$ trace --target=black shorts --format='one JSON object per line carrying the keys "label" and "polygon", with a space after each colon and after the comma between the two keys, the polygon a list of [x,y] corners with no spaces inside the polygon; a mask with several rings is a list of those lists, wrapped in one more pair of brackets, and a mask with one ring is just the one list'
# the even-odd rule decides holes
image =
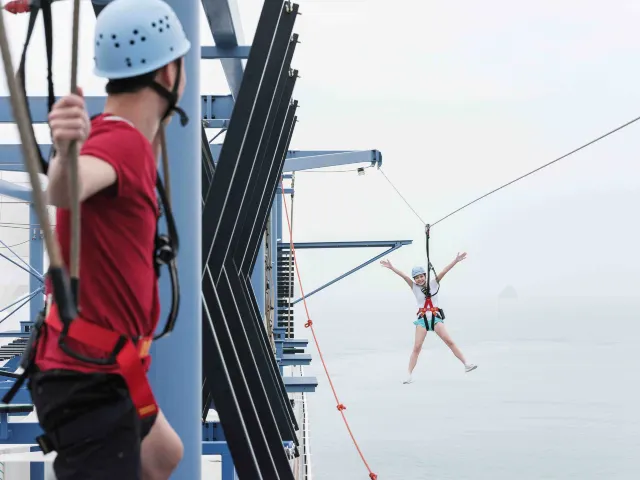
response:
{"label": "black shorts", "polygon": [[134,407],[124,380],[121,376],[113,374],[87,374],[65,370],[53,370],[32,374],[29,387],[40,424],[57,455],[53,465],[57,480],[99,480],[116,479],[137,480],[141,478],[141,443],[155,422],[155,415],[141,420]]}

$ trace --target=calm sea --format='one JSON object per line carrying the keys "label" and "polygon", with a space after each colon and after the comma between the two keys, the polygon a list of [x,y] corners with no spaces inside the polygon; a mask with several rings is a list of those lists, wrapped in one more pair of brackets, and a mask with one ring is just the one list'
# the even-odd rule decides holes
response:
{"label": "calm sea", "polygon": [[[480,367],[468,375],[439,339],[430,333],[415,372],[415,384],[402,385],[413,336],[413,325],[383,313],[359,319],[347,312],[344,318],[316,323],[326,359],[352,427],[365,456],[380,480],[486,480],[538,480],[542,479],[633,480],[640,478],[640,326],[640,299],[599,299],[598,306],[587,298],[554,298],[483,302],[466,299],[447,299],[447,326],[467,357]],[[315,480],[365,480],[369,477],[345,429],[316,355],[305,373],[317,375],[320,382],[317,394],[309,395],[313,470]]]}

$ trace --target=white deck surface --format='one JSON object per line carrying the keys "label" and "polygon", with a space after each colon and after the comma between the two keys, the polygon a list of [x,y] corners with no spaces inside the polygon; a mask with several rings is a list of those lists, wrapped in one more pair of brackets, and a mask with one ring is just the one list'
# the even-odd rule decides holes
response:
{"label": "white deck surface", "polygon": [[[55,452],[45,456],[40,452],[29,452],[29,445],[8,445],[0,449],[0,480],[30,480],[30,462],[45,462],[45,480],[57,480],[53,471],[52,464],[55,457]],[[202,456],[202,480],[221,480],[221,463],[220,456]]]}
{"label": "white deck surface", "polygon": [[[56,480],[52,467],[52,463],[56,456],[55,452],[45,456],[40,452],[30,452],[29,450],[31,445],[24,445],[9,444],[5,445],[0,445],[0,480],[30,480],[30,462],[45,462],[45,480]],[[221,457],[217,455],[202,456],[202,480],[221,480]],[[26,416],[10,416],[10,422],[37,422],[37,417],[35,411]],[[219,421],[217,411],[211,410],[207,418],[210,421]]]}

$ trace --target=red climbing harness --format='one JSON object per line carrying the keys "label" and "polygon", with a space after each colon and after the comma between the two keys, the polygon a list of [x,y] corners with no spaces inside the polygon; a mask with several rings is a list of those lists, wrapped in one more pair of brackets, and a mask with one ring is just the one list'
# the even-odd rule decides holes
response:
{"label": "red climbing harness", "polygon": [[[66,336],[85,345],[99,350],[108,354],[115,352],[115,361],[120,369],[120,374],[125,380],[133,403],[140,417],[144,418],[153,415],[159,410],[144,369],[144,361],[149,355],[149,350],[154,337],[138,337],[135,341],[128,337],[115,332],[81,318],[76,318],[70,324]],[[48,327],[60,334],[63,330],[63,326],[55,304],[51,308],[44,322]]]}
{"label": "red climbing harness", "polygon": [[430,312],[435,316],[439,316],[441,311],[440,309],[433,306],[432,302],[431,297],[426,297],[424,307],[420,308],[418,311],[418,317],[425,317],[426,313],[426,312]]}

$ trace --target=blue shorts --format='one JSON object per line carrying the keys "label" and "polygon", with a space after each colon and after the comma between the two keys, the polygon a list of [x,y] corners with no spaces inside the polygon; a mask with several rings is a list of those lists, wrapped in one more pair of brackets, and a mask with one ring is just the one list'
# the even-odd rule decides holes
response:
{"label": "blue shorts", "polygon": [[431,319],[425,322],[425,317],[418,317],[413,323],[414,325],[419,326],[424,328],[428,331],[434,331],[435,325],[438,323],[444,323],[444,320],[434,315],[431,315]]}

